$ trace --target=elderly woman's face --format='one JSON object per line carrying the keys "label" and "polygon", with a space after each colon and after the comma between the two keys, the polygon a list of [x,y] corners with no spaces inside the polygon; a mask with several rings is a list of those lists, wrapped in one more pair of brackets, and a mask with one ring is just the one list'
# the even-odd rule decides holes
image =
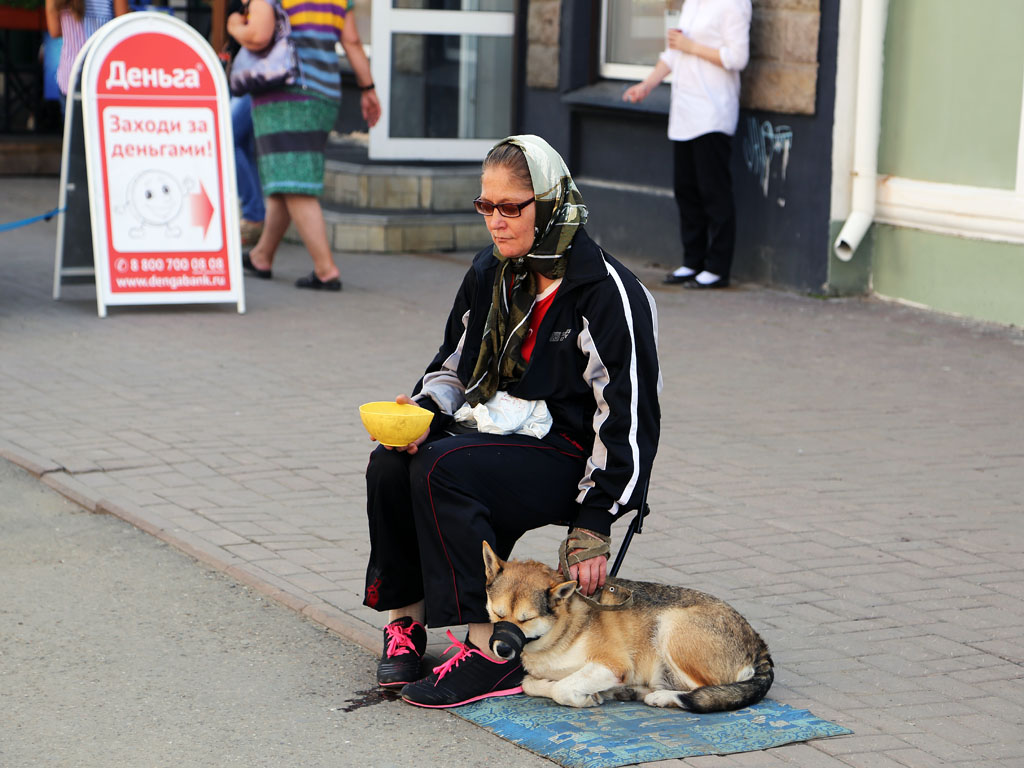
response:
{"label": "elderly woman's face", "polygon": [[[519,217],[507,218],[496,208],[491,215],[485,217],[486,224],[493,241],[504,258],[518,258],[528,254],[534,240],[534,229],[536,218],[536,206],[532,203],[522,208]],[[534,195],[532,186],[525,186],[505,167],[492,167],[483,171],[481,187],[481,199],[497,205],[504,203],[522,203],[533,199]]]}

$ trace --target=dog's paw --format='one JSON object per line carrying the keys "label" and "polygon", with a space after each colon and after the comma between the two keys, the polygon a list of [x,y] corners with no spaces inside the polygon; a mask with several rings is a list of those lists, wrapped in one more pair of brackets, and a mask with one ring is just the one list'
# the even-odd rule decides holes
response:
{"label": "dog's paw", "polygon": [[557,692],[553,698],[560,704],[577,708],[583,708],[599,706],[604,702],[604,697],[599,693],[585,694],[575,691]]}
{"label": "dog's paw", "polygon": [[641,699],[649,693],[651,689],[641,686],[624,686],[604,692],[611,698],[618,701],[636,701]]}
{"label": "dog's paw", "polygon": [[665,708],[670,707],[680,707],[677,691],[665,690],[656,690],[645,695],[643,700],[646,705]]}
{"label": "dog's paw", "polygon": [[526,695],[537,697],[551,697],[551,688],[555,681],[528,675],[523,678],[521,685]]}

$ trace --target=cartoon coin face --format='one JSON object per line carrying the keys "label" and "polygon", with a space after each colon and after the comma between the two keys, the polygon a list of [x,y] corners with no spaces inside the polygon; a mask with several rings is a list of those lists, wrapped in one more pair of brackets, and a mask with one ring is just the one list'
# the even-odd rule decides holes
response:
{"label": "cartoon coin face", "polygon": [[177,180],[163,171],[150,170],[140,173],[132,182],[129,191],[129,200],[137,216],[147,224],[167,224],[177,216],[181,208],[183,197],[181,186]]}

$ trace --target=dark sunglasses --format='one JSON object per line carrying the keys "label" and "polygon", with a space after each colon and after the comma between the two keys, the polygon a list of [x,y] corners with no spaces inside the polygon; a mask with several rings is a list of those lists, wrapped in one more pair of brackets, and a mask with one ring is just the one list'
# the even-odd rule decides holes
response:
{"label": "dark sunglasses", "polygon": [[497,204],[478,198],[473,201],[476,212],[486,216],[491,216],[496,208],[504,218],[515,218],[520,216],[523,209],[535,201],[533,198],[521,203],[505,203]]}

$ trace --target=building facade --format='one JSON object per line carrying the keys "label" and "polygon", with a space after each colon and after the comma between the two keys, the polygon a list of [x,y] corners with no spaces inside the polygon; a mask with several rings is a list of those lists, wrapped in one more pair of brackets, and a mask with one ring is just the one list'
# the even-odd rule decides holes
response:
{"label": "building facade", "polygon": [[[732,166],[738,209],[738,233],[734,278],[824,296],[868,293],[944,312],[1004,324],[1024,326],[1024,49],[1014,40],[1024,25],[1024,4],[1011,0],[985,0],[980,3],[937,0],[754,0],[750,64],[744,74],[741,118],[734,141]],[[531,0],[525,9],[525,39],[519,52],[526,75],[517,104],[517,129],[546,135],[567,157],[593,213],[591,230],[613,252],[669,267],[681,262],[676,213],[671,191],[671,150],[665,135],[669,88],[665,84],[641,105],[624,105],[620,95],[637,71],[609,66],[609,17],[614,18],[614,0]],[[858,119],[875,90],[880,101],[875,160],[873,224],[847,262],[836,255],[836,238],[852,211]],[[858,83],[865,90],[862,31],[879,36],[880,78],[858,105]],[[868,28],[861,19],[881,13],[882,27]]]}
{"label": "building facade", "polygon": [[[678,221],[672,190],[672,149],[666,135],[670,85],[662,84],[640,105],[625,104],[620,97],[630,81],[640,79],[654,62],[663,45],[666,24],[673,24],[681,3],[626,3],[632,13],[649,8],[657,36],[647,42],[642,65],[624,65],[611,57],[616,47],[615,0],[530,0],[525,58],[526,81],[519,114],[521,129],[545,135],[564,152],[593,213],[591,232],[614,253],[672,267],[681,263]],[[835,80],[838,3],[813,0],[754,0],[750,63],[743,74],[742,111],[733,145],[732,172],[738,212],[737,248],[732,274],[738,279],[814,293],[829,292],[827,248],[834,89],[827,85]],[[557,39],[551,27],[558,20]],[[550,73],[557,72],[557,88]]]}
{"label": "building facade", "polygon": [[[733,279],[822,296],[869,294],[990,322],[1024,326],[1024,49],[1017,40],[1024,25],[1024,3],[1017,0],[752,0],[751,61],[742,76],[741,116],[733,143],[732,172],[739,219]],[[672,184],[672,151],[666,133],[670,86],[661,84],[642,104],[624,104],[621,93],[652,67],[683,0],[355,0],[362,40],[368,43],[385,117],[370,135],[370,162],[477,162],[496,137],[523,132],[542,134],[565,156],[593,214],[588,227],[596,239],[617,255],[673,269],[682,259]],[[13,105],[14,75],[6,70],[0,84],[5,121],[28,125]],[[349,77],[339,130],[362,129],[353,105],[360,95]],[[870,224],[852,246],[836,249],[857,218]],[[27,33],[5,30],[7,43]]]}

